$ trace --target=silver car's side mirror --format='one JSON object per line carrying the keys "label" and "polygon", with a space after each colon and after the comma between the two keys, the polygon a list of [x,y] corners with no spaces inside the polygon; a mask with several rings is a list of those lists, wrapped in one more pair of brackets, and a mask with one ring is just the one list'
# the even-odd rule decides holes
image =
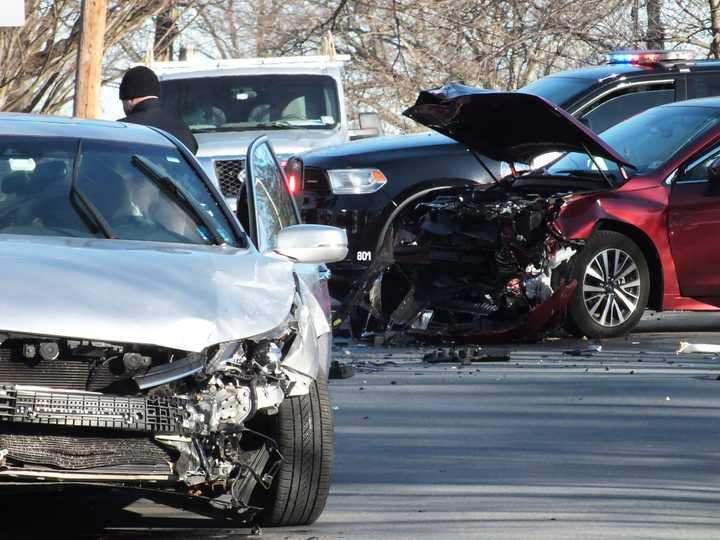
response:
{"label": "silver car's side mirror", "polygon": [[344,229],[324,225],[305,224],[286,227],[277,234],[274,253],[294,261],[304,263],[328,263],[341,261],[346,257],[348,250],[348,242],[346,233]]}

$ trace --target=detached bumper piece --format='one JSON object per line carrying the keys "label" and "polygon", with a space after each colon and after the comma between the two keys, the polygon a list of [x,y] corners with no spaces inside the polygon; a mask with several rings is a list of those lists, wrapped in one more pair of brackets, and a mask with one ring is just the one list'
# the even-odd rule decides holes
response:
{"label": "detached bumper piece", "polygon": [[176,398],[154,397],[132,397],[116,396],[94,393],[15,385],[0,385],[0,423],[33,424],[102,428],[127,431],[154,433],[181,433],[186,401]]}

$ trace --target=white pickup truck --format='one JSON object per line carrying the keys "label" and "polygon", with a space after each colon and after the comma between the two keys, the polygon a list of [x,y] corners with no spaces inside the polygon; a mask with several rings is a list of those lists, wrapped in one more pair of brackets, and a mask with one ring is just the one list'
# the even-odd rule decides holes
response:
{"label": "white pickup truck", "polygon": [[247,148],[252,140],[262,134],[267,135],[279,159],[283,161],[292,155],[310,149],[340,144],[356,138],[379,135],[381,130],[377,115],[366,113],[360,115],[359,129],[351,129],[345,106],[342,79],[343,66],[350,56],[336,55],[220,60],[197,60],[153,63],[151,67],[161,79],[163,103],[169,114],[179,115],[189,126],[199,143],[198,159],[233,207],[241,185],[240,174],[243,170]]}

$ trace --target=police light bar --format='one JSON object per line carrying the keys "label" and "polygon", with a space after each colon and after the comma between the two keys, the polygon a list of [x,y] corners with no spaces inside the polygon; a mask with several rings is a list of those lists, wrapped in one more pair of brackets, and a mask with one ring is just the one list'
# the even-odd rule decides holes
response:
{"label": "police light bar", "polygon": [[614,51],[606,54],[608,64],[623,64],[652,65],[664,62],[683,61],[691,61],[695,59],[696,55],[694,51],[684,50],[634,50],[630,51]]}

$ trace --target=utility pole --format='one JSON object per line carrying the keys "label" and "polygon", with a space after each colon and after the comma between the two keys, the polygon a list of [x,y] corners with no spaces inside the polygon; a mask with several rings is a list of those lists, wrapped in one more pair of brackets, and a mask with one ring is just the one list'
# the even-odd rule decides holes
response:
{"label": "utility pole", "polygon": [[100,110],[100,90],[102,75],[102,61],[104,50],[104,38],[106,26],[107,0],[82,0],[81,30],[77,61],[74,107],[74,116],[86,118],[95,118],[99,116]]}

